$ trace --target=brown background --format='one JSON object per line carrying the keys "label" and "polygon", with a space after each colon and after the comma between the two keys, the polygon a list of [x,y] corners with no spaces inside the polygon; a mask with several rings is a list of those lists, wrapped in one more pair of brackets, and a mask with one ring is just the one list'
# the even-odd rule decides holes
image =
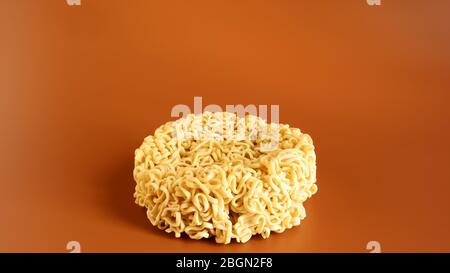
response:
{"label": "brown background", "polygon": [[[450,114],[450,1],[383,1],[380,7],[370,7],[364,0],[326,1],[219,1],[82,0],[81,7],[70,7],[62,0],[0,0],[0,222],[0,251],[65,252],[68,240],[80,241],[83,252],[157,252],[206,251],[221,252],[366,252],[367,241],[378,240],[384,252],[415,251],[450,251],[450,142],[449,118]],[[133,203],[134,182],[132,176],[134,149],[159,125],[170,119],[170,109],[179,102],[192,107],[194,95],[203,96],[204,104],[280,104],[281,122],[300,128],[312,136],[317,147],[319,193],[306,203],[308,216],[301,226],[265,240],[255,239],[246,244],[217,245],[211,241],[178,240],[150,226],[144,211]]]}

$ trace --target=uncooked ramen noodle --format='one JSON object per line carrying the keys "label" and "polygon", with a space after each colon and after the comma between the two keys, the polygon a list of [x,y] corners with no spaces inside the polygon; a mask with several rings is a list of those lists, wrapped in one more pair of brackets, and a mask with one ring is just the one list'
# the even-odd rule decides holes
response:
{"label": "uncooked ramen noodle", "polygon": [[[216,237],[215,242],[227,244],[233,239],[239,242],[247,242],[253,235],[260,234],[264,238],[268,238],[272,232],[280,233],[297,225],[305,218],[306,214],[303,202],[316,193],[316,157],[312,140],[309,135],[302,133],[299,129],[283,124],[268,124],[261,118],[249,115],[242,117],[226,112],[214,113],[206,112],[199,115],[189,115],[176,121],[168,122],[157,129],[153,136],[146,137],[143,143],[135,152],[135,162],[134,177],[136,184],[134,196],[137,204],[145,208],[151,224],[169,233],[173,232],[179,238],[183,232],[193,239]],[[277,140],[275,145],[268,145],[269,141],[268,135]],[[275,125],[276,130],[269,129]]]}

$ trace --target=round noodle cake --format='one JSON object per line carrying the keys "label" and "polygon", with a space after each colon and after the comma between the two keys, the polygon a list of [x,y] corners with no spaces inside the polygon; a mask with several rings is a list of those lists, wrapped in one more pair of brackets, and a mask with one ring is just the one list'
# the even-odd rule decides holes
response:
{"label": "round noodle cake", "polygon": [[[249,115],[243,118],[231,113],[224,112],[214,113],[206,112],[200,115],[190,115],[176,121],[167,122],[156,130],[154,136],[148,136],[135,152],[135,162],[134,177],[136,184],[134,196],[137,204],[147,209],[147,215],[152,225],[180,237],[183,232],[193,239],[198,239],[214,237],[217,243],[230,243],[233,238],[238,242],[247,242],[253,235],[260,234],[264,238],[269,238],[271,231],[279,233],[298,225],[307,216],[303,203],[317,191],[316,180],[316,157],[312,140],[309,135],[301,133],[299,129],[283,124],[277,124],[276,131],[266,130],[271,127],[261,118]],[[278,142],[270,150],[266,147],[270,139],[263,132],[269,132],[279,138]]]}

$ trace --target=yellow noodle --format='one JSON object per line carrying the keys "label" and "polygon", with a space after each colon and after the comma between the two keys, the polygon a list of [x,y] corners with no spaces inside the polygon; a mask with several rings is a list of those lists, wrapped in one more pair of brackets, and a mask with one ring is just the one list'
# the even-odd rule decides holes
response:
{"label": "yellow noodle", "polygon": [[[271,232],[279,233],[298,225],[307,216],[302,203],[317,192],[316,179],[316,157],[312,140],[309,135],[301,133],[299,129],[284,124],[274,125],[254,116],[239,117],[230,113],[214,113],[206,112],[200,115],[191,115],[173,122],[168,122],[157,129],[154,135],[146,137],[142,145],[136,150],[134,175],[136,186],[134,196],[137,205],[147,208],[147,215],[152,225],[180,237],[183,232],[193,239],[198,239],[214,237],[217,243],[230,243],[233,238],[238,242],[247,242],[253,235],[260,234],[264,238],[268,238]],[[274,146],[267,146],[273,136],[278,137],[278,144]]]}

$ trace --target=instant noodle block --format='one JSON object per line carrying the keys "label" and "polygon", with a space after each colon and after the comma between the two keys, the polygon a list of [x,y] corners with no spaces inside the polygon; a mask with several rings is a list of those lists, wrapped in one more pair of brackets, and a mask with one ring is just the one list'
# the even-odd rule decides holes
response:
{"label": "instant noodle block", "polygon": [[175,121],[168,122],[157,129],[153,135],[146,137],[143,143],[135,152],[135,162],[134,177],[136,184],[134,196],[137,204],[145,208],[151,224],[179,238],[183,232],[193,239],[198,239],[214,237],[217,243],[229,244],[233,238],[238,242],[246,242],[254,235],[260,234],[264,238],[268,238],[272,232],[280,233],[300,224],[306,215],[303,203],[317,192],[316,179],[316,158],[312,138],[298,129],[285,124],[267,124],[263,119],[250,115],[242,117],[226,112],[214,113],[206,112],[199,115],[190,115]]}

